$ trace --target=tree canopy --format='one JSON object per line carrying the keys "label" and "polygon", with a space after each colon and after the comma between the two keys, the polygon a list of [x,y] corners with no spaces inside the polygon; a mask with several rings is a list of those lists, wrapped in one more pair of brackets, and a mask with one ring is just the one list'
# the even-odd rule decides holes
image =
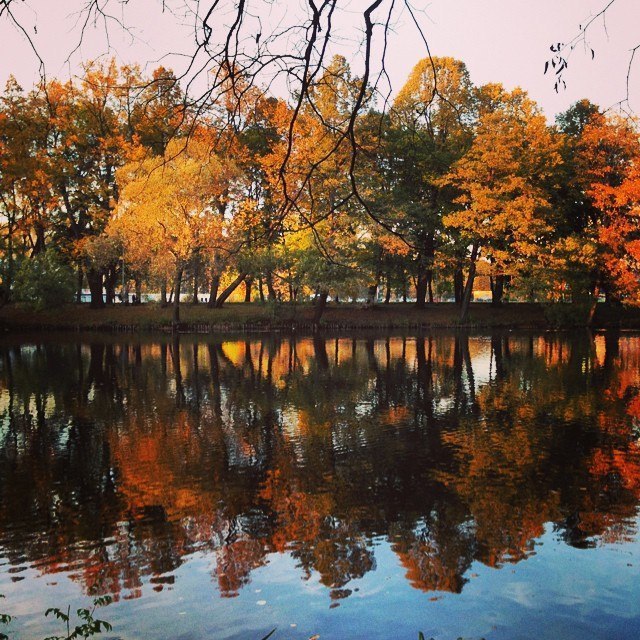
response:
{"label": "tree canopy", "polygon": [[456,299],[465,318],[478,276],[499,305],[504,298],[577,302],[590,314],[601,295],[614,302],[638,303],[640,243],[638,236],[640,142],[636,122],[580,101],[550,125],[538,105],[521,89],[508,90],[496,83],[475,87],[463,61],[434,57],[419,60],[388,112],[378,102],[367,77],[354,75],[346,58],[337,55],[309,85],[305,102],[277,98],[238,75],[236,86],[243,86],[242,100],[216,100],[196,107],[188,102],[174,73],[161,67],[147,75],[135,67],[118,67],[113,63],[90,63],[76,82],[49,80],[25,91],[12,78],[0,98],[0,184],[2,279],[4,299],[14,298],[15,278],[22,264],[51,250],[50,261],[77,273],[77,299],[86,282],[94,307],[113,303],[118,292],[126,300],[133,284],[138,303],[145,293],[166,304],[173,300],[177,323],[181,296],[219,308],[244,283],[244,300],[293,301],[318,299],[318,320],[327,299],[414,300],[419,307],[427,301]]}

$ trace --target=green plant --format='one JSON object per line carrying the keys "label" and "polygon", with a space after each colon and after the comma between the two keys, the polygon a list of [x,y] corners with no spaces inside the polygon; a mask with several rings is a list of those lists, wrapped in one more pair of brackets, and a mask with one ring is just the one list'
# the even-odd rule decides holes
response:
{"label": "green plant", "polygon": [[[3,625],[7,625],[11,622],[12,618],[10,615],[4,613],[0,613],[0,624]],[[8,640],[8,636],[5,634],[0,632],[0,640]],[[5,596],[1,594],[0,593],[0,598],[4,598]]]}
{"label": "green plant", "polygon": [[112,631],[112,625],[106,621],[95,618],[94,616],[96,608],[105,606],[111,603],[112,599],[108,596],[103,596],[94,599],[92,609],[84,608],[77,609],[76,614],[79,622],[72,627],[71,614],[70,605],[67,609],[66,612],[59,608],[50,608],[45,612],[45,616],[53,615],[56,618],[64,623],[66,627],[66,634],[51,636],[44,640],[74,640],[80,638],[88,638],[106,631]]}
{"label": "green plant", "polygon": [[13,294],[17,300],[30,303],[37,309],[42,309],[73,301],[75,286],[75,277],[72,269],[60,259],[59,255],[53,250],[48,250],[32,258],[24,259],[16,275],[13,288]]}

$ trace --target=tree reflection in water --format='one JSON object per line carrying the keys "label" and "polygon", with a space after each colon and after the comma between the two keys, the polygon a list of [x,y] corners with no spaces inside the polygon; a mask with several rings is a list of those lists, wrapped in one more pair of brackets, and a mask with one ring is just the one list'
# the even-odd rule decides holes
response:
{"label": "tree reflection in water", "polygon": [[220,340],[185,337],[162,340],[98,337],[78,341],[47,339],[25,343],[5,341],[1,346],[0,549],[12,566],[28,563],[45,573],[70,572],[89,594],[137,597],[147,577],[155,590],[162,590],[186,556],[200,550],[211,557],[212,575],[222,597],[235,597],[272,553],[290,553],[305,580],[316,574],[334,600],[350,595],[349,582],[376,568],[374,538],[386,537],[415,589],[461,592],[472,561],[494,566],[527,558],[549,521],[570,546],[592,545],[596,539],[623,540],[630,536],[640,494],[639,432],[640,424],[640,338],[609,333],[596,336],[496,334],[487,338],[458,334],[360,339],[333,337]]}

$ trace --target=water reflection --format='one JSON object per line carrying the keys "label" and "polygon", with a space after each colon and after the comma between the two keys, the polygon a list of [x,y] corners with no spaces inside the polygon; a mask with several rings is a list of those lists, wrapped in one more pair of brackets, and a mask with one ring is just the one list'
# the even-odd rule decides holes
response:
{"label": "water reflection", "polygon": [[186,337],[162,340],[98,337],[80,341],[45,339],[0,344],[0,552],[14,581],[28,565],[44,574],[69,573],[87,593],[137,598],[147,582],[157,591],[172,587],[175,571],[188,555],[201,551],[211,558],[211,578],[222,597],[236,597],[271,553],[288,553],[295,559],[301,580],[316,575],[334,602],[351,595],[350,582],[376,569],[375,538],[386,537],[413,587],[425,591],[462,591],[474,560],[493,567],[527,558],[550,521],[567,544],[579,547],[632,538],[640,491],[639,421],[640,415],[640,338],[610,333],[597,336],[495,334],[490,337],[446,334],[419,338],[392,337],[364,339],[327,337],[221,340]]}

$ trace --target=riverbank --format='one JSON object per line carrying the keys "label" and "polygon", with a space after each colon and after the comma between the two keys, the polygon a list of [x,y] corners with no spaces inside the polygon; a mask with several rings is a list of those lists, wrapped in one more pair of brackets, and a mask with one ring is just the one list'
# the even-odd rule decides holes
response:
{"label": "riverbank", "polygon": [[[545,329],[561,326],[580,326],[581,314],[573,312],[570,305],[551,306],[532,303],[507,303],[497,308],[485,303],[472,304],[467,322],[460,323],[458,306],[448,303],[428,305],[421,311],[411,304],[395,303],[367,308],[362,305],[348,304],[328,305],[320,323],[320,327],[332,330],[458,328],[494,328]],[[55,330],[78,331],[172,331],[172,310],[155,304],[136,306],[113,306],[96,310],[86,305],[71,305],[40,311],[21,305],[7,305],[0,309],[0,331],[34,331]],[[181,309],[180,331],[192,332],[313,330],[314,307],[309,304],[304,305],[244,303],[229,303],[222,309],[209,309],[203,305],[184,305]],[[640,309],[599,305],[593,325],[598,328],[615,327],[640,329]]]}

